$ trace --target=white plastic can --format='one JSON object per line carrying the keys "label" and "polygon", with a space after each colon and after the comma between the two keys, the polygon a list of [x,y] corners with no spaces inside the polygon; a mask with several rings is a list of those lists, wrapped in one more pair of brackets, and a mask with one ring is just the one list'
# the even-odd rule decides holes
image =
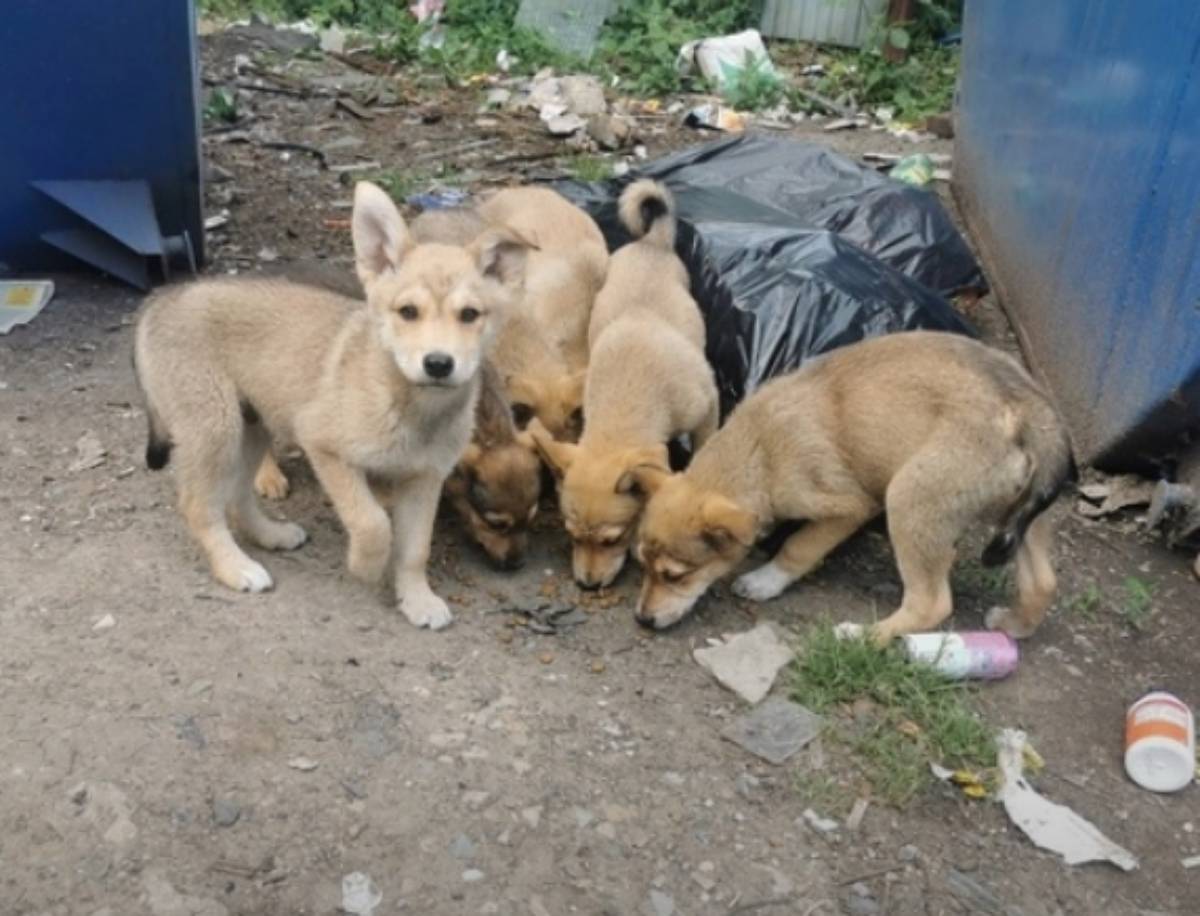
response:
{"label": "white plastic can", "polygon": [[1194,716],[1188,706],[1175,695],[1162,691],[1154,691],[1137,700],[1129,709],[1126,718],[1125,767],[1130,778],[1142,787],[1155,792],[1175,792],[1187,786],[1195,777],[1196,769]]}

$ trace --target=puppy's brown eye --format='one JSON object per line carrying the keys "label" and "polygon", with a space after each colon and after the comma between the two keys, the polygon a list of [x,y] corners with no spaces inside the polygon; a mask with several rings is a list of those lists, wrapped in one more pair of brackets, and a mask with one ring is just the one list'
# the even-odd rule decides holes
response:
{"label": "puppy's brown eye", "polygon": [[406,321],[415,321],[419,316],[419,311],[417,307],[410,304],[406,304],[397,309],[398,314]]}
{"label": "puppy's brown eye", "polygon": [[473,307],[466,307],[460,311],[459,316],[460,321],[465,324],[469,324],[474,322],[481,316],[481,312],[477,309]]}

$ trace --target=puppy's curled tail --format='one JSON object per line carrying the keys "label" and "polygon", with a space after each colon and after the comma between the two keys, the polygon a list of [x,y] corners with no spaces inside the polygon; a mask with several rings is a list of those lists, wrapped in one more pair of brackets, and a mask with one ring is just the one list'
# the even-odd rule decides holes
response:
{"label": "puppy's curled tail", "polygon": [[645,240],[673,250],[675,241],[676,224],[674,198],[664,185],[649,179],[641,179],[628,186],[619,197],[618,212],[622,223],[635,238]]}
{"label": "puppy's curled tail", "polygon": [[1064,426],[1053,407],[1047,403],[1035,415],[1027,418],[1017,434],[1017,447],[1025,452],[1031,463],[1030,479],[1021,496],[1012,507],[997,533],[984,550],[981,559],[984,566],[1000,566],[1011,559],[1022,542],[1031,523],[1052,505],[1065,485],[1078,479],[1078,471]]}

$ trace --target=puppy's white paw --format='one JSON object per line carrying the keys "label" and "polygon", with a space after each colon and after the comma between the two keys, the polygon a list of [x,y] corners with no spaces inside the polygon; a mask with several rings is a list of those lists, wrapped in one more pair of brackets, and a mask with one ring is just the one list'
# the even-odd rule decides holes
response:
{"label": "puppy's white paw", "polygon": [[432,630],[440,630],[452,623],[452,615],[445,601],[427,588],[411,588],[399,596],[399,606],[401,611],[412,624],[418,627],[427,627]]}
{"label": "puppy's white paw", "polygon": [[244,557],[239,562],[217,572],[217,578],[224,584],[233,589],[244,592],[257,593],[273,589],[273,581],[270,575],[263,566],[248,557]]}
{"label": "puppy's white paw", "polygon": [[865,627],[861,624],[850,622],[844,622],[837,624],[834,628],[834,634],[837,639],[842,640],[862,639],[865,634]]}
{"label": "puppy's white paw", "polygon": [[297,549],[308,541],[308,535],[304,528],[297,524],[290,522],[281,522],[272,528],[267,539],[269,543],[261,545],[267,549],[284,551]]}
{"label": "puppy's white paw", "polygon": [[732,591],[738,596],[759,602],[773,599],[783,592],[793,579],[789,575],[773,563],[769,563],[741,576],[733,582]]}
{"label": "puppy's white paw", "polygon": [[290,489],[290,484],[288,479],[276,465],[272,464],[260,467],[254,480],[254,489],[261,496],[267,499],[275,501],[282,500],[288,496]]}

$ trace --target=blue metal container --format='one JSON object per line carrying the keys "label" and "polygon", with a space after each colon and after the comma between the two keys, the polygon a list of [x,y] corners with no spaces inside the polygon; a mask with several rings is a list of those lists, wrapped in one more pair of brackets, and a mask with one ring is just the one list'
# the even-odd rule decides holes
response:
{"label": "blue metal container", "polygon": [[1081,460],[1115,468],[1153,464],[1200,424],[1200,5],[1194,2],[1129,3],[1124,0],[1004,1],[966,3],[954,173],[957,193],[1000,299],[1015,324],[1025,355],[1060,403]]}
{"label": "blue metal container", "polygon": [[8,0],[0,19],[0,262],[17,271],[54,269],[81,258],[143,286],[156,265],[179,253],[198,262],[203,259],[202,197],[195,17],[192,0]]}

